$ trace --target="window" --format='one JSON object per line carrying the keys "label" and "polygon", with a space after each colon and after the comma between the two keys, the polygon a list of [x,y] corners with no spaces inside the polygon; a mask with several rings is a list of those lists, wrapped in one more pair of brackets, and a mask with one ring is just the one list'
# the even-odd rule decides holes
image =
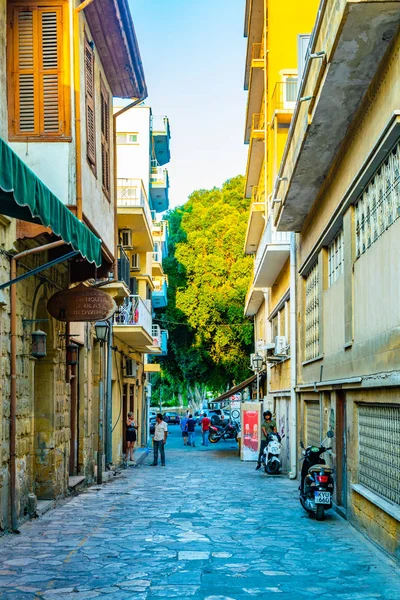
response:
{"label": "window", "polygon": [[305,325],[306,329],[305,334],[305,360],[310,360],[319,356],[319,278],[318,263],[316,263],[306,278],[306,316]]}
{"label": "window", "polygon": [[67,78],[69,70],[63,55],[63,48],[65,44],[66,28],[63,18],[63,3],[55,4],[51,7],[39,3],[32,4],[28,1],[23,4],[12,4],[10,14],[8,56],[10,72],[12,77],[9,88],[10,137],[20,139],[35,138],[58,139],[69,135],[69,101],[68,94],[64,94],[64,88],[68,89]]}
{"label": "window", "polygon": [[400,217],[400,141],[390,153],[372,177],[355,205],[356,249],[356,258],[360,257],[382,234],[396,220]]}
{"label": "window", "polygon": [[87,158],[92,167],[95,168],[96,162],[95,124],[95,89],[94,66],[94,52],[85,35],[85,45],[84,49],[85,53],[85,93],[86,115],[87,156]]}
{"label": "window", "polygon": [[284,90],[283,94],[284,102],[284,108],[289,109],[294,108],[296,102],[298,89],[298,79],[297,75],[292,75],[286,74],[288,75],[283,75],[283,86]]}
{"label": "window", "polygon": [[100,91],[101,103],[101,143],[102,165],[102,178],[103,190],[109,200],[111,188],[110,181],[110,99],[109,94],[101,79],[101,87]]}
{"label": "window", "polygon": [[136,133],[118,133],[117,136],[117,143],[118,145],[131,144],[137,144],[138,142],[138,134]]}
{"label": "window", "polygon": [[400,481],[399,477],[400,467],[400,446],[398,442],[400,435],[400,405],[358,405],[358,431],[359,453],[358,482],[391,502],[400,505]]}
{"label": "window", "polygon": [[328,280],[329,286],[333,285],[339,278],[343,273],[344,260],[343,251],[344,236],[343,235],[343,228],[337,235],[328,248]]}

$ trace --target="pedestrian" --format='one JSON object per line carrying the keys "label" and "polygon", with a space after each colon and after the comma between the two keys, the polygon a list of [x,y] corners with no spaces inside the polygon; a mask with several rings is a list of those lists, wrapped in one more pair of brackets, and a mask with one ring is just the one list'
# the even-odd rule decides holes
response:
{"label": "pedestrian", "polygon": [[202,445],[204,446],[208,446],[208,439],[210,423],[211,423],[210,419],[208,418],[206,413],[204,411],[203,417],[201,422],[202,436]]}
{"label": "pedestrian", "polygon": [[168,427],[167,422],[163,421],[163,417],[161,413],[157,413],[156,417],[155,430],[153,438],[154,456],[153,464],[152,462],[150,466],[157,466],[158,462],[158,452],[160,451],[161,462],[161,466],[165,466],[165,446],[168,434]]}
{"label": "pedestrian", "polygon": [[262,414],[264,419],[261,426],[262,428],[262,438],[260,446],[260,450],[257,463],[256,470],[259,470],[261,467],[261,461],[264,450],[267,445],[267,438],[269,433],[273,432],[277,432],[276,421],[272,419],[272,414],[270,411],[266,411]]}
{"label": "pedestrian", "polygon": [[188,440],[188,445],[194,447],[195,447],[195,428],[196,422],[194,418],[193,420],[192,414],[189,414],[189,417],[187,422]]}
{"label": "pedestrian", "polygon": [[126,438],[125,436],[126,444],[126,451],[125,460],[127,461],[129,460],[133,462],[133,456],[135,444],[137,437],[137,433],[138,426],[134,420],[134,412],[129,412],[127,416],[126,425]]}
{"label": "pedestrian", "polygon": [[180,428],[181,426],[182,435],[184,446],[187,446],[188,440],[188,431],[187,426],[188,418],[189,417],[185,416],[180,420]]}

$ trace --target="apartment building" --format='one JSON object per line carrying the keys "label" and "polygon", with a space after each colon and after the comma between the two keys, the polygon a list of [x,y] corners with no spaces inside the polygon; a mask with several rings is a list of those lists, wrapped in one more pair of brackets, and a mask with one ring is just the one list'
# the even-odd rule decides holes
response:
{"label": "apartment building", "polygon": [[[113,279],[116,255],[114,179],[114,125],[112,111],[112,97],[145,98],[147,93],[137,42],[127,0],[83,3],[64,0],[36,1],[0,0],[0,214],[0,380],[0,439],[3,450],[0,462],[0,528],[17,530],[20,521],[36,513],[36,500],[49,503],[67,494],[77,483],[90,482],[104,470],[102,414],[104,406],[104,377],[108,365],[91,321],[109,310],[99,310],[99,303],[114,310],[112,300],[99,289],[90,287]],[[49,311],[49,302],[57,292],[66,293],[57,311]],[[84,311],[80,298],[86,298]]]}
{"label": "apartment building", "polygon": [[289,231],[296,231],[297,344],[298,348],[297,391],[299,411],[299,436],[307,444],[320,442],[329,427],[334,432],[332,460],[336,475],[336,503],[339,511],[353,524],[394,556],[399,557],[400,511],[400,451],[398,442],[400,432],[399,303],[400,177],[399,73],[400,69],[400,2],[358,2],[326,0],[320,3],[290,131],[273,194],[273,222],[282,236]]}
{"label": "apartment building", "polygon": [[248,94],[245,122],[245,143],[249,146],[246,172],[245,195],[251,202],[244,251],[254,256],[254,269],[245,304],[244,315],[254,318],[255,350],[262,357],[267,369],[267,378],[261,395],[264,399],[264,407],[272,410],[276,416],[279,432],[283,435],[283,470],[295,472],[295,446],[291,442],[295,413],[293,409],[293,385],[295,361],[291,361],[294,349],[294,340],[291,334],[294,319],[291,310],[293,295],[290,262],[291,233],[277,231],[273,219],[274,202],[273,193],[295,106],[306,53],[317,9],[317,0],[300,3],[290,0],[283,2],[276,0],[247,0],[245,11],[245,27],[244,34],[247,40],[244,87]]}

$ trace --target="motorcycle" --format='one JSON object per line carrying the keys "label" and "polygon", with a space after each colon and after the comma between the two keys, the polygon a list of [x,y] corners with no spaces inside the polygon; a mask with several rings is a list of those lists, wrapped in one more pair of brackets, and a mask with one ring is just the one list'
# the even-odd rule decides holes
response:
{"label": "motorcycle", "polygon": [[281,469],[280,452],[281,454],[281,439],[278,433],[272,432],[268,433],[267,440],[267,444],[264,449],[263,454],[261,460],[262,465],[266,473],[275,475],[279,473]]}
{"label": "motorcycle", "polygon": [[[332,449],[331,447],[324,447],[324,439],[320,447],[314,446],[308,446],[306,449],[301,441],[300,445],[303,450],[303,463],[301,472],[300,495],[300,502],[304,509],[310,514],[315,514],[317,520],[322,521],[325,517],[325,511],[332,508],[332,497],[334,489],[333,469],[327,466],[325,460],[320,456],[324,453]],[[327,431],[327,438],[332,438],[334,435],[333,431]]]}
{"label": "motorcycle", "polygon": [[216,443],[222,439],[225,441],[228,440],[233,439],[237,441],[239,430],[239,425],[235,422],[229,422],[224,426],[210,424],[209,430],[209,434],[208,438],[211,443]]}

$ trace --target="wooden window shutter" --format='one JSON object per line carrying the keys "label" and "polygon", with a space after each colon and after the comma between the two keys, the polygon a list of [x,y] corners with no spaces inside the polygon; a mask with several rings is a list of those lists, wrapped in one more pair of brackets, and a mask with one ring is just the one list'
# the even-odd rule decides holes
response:
{"label": "wooden window shutter", "polygon": [[102,80],[101,81],[101,140],[102,162],[102,179],[103,189],[108,198],[110,198],[110,137],[110,99],[109,94]]}
{"label": "wooden window shutter", "polygon": [[95,141],[96,136],[95,131],[95,87],[94,64],[94,52],[85,36],[85,46],[84,50],[85,54],[85,86],[86,108],[86,124],[87,146],[87,157],[92,166],[94,167],[96,163],[96,145]]}
{"label": "wooden window shutter", "polygon": [[12,72],[14,83],[11,93],[13,97],[12,107],[14,124],[13,133],[17,136],[29,137],[42,136],[51,137],[63,135],[65,122],[62,61],[62,9],[60,5],[51,8],[31,7],[14,7],[12,21]]}

